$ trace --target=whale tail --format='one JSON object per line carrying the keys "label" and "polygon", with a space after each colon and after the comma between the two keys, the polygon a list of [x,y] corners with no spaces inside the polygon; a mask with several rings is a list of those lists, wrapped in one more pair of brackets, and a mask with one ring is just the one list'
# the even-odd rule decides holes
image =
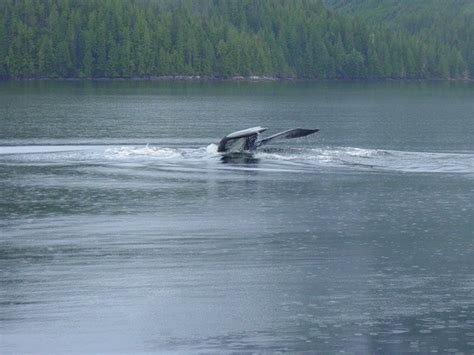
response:
{"label": "whale tail", "polygon": [[287,139],[298,138],[310,135],[319,131],[319,129],[307,129],[295,128],[297,129],[292,129],[277,133],[273,135],[266,138],[260,139],[262,140],[257,141],[257,147],[264,145],[273,140],[278,139]]}
{"label": "whale tail", "polygon": [[222,138],[219,143],[217,151],[222,152],[236,153],[243,152],[250,152],[254,151],[259,147],[266,144],[275,139],[289,139],[303,137],[318,132],[320,129],[303,129],[299,128],[287,130],[262,139],[258,139],[261,132],[262,133],[268,129],[258,126],[234,132]]}
{"label": "whale tail", "polygon": [[257,147],[257,143],[258,135],[263,132],[267,129],[259,126],[243,130],[234,132],[227,135],[220,140],[217,151],[220,152],[229,152],[234,153],[246,151],[254,151]]}

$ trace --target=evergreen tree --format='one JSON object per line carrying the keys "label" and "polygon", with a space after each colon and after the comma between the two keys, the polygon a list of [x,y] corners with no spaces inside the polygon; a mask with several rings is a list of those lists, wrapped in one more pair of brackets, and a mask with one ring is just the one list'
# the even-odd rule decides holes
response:
{"label": "evergreen tree", "polygon": [[54,59],[52,55],[53,53],[53,47],[52,42],[48,35],[43,35],[40,40],[37,62],[38,64],[38,74],[41,76],[46,76],[50,75],[50,73],[54,71],[53,64]]}
{"label": "evergreen tree", "polygon": [[[470,16],[457,14],[438,0],[427,0],[454,17],[449,21],[443,12],[436,17],[414,14],[416,20],[412,24],[403,13],[397,16],[410,30],[390,30],[366,21],[337,14],[324,8],[320,0],[175,0],[74,0],[5,0],[0,2],[0,78],[30,77],[119,77],[169,75],[211,75],[221,77],[240,75],[269,75],[278,77],[323,78],[467,78],[474,70],[474,22]],[[434,11],[417,0],[413,0],[430,15]],[[450,24],[456,36],[449,32],[438,17]],[[380,0],[390,9],[390,1],[396,3],[402,0]],[[425,18],[436,21],[439,28],[433,28]],[[458,0],[457,9],[464,7],[465,0]],[[377,0],[363,0],[357,3],[373,3]],[[431,29],[435,36],[430,36],[427,29]]]}

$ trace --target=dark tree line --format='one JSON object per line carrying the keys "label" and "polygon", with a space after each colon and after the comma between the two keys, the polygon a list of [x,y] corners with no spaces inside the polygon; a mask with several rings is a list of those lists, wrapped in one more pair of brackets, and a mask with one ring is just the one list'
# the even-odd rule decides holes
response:
{"label": "dark tree line", "polygon": [[468,75],[468,67],[461,51],[451,44],[424,36],[416,36],[404,31],[395,31],[371,24],[366,21],[337,14],[326,9],[320,0],[121,0],[0,0],[0,78],[24,78],[45,77],[56,78],[140,77],[174,75],[202,75],[223,77],[251,75],[316,79],[391,78],[462,78]]}
{"label": "dark tree line", "polygon": [[470,0],[345,0],[324,0],[325,4],[342,13],[352,16],[357,16],[369,23],[383,23],[387,27],[397,31],[403,31],[416,36],[422,40],[435,41],[445,44],[457,50],[451,55],[461,56],[467,65],[468,73],[471,78],[474,74],[474,2]]}

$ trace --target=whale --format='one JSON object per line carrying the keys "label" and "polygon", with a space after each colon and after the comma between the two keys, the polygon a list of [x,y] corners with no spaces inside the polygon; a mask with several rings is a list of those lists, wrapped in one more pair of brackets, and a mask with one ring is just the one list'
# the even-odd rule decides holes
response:
{"label": "whale", "polygon": [[290,139],[303,137],[318,132],[320,129],[310,129],[296,128],[283,131],[261,139],[261,134],[267,130],[267,128],[258,126],[230,133],[221,139],[218,145],[217,152],[225,154],[246,153],[253,153],[260,147],[265,145],[272,141],[280,139]]}

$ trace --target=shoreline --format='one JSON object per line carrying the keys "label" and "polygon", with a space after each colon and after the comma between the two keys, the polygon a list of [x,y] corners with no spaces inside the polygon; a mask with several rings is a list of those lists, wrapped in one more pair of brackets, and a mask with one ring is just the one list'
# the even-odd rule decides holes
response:
{"label": "shoreline", "polygon": [[432,78],[428,79],[420,78],[382,78],[348,79],[338,78],[310,79],[291,77],[255,76],[236,76],[228,77],[192,75],[168,75],[166,76],[147,76],[141,77],[137,76],[129,77],[42,77],[8,77],[0,78],[0,81],[10,82],[19,81],[71,81],[86,82],[127,81],[140,81],[185,82],[306,82],[310,83],[325,82],[345,82],[349,83],[354,82],[463,82],[468,83],[474,81],[472,78],[461,78],[457,79],[449,78],[444,79],[438,78]]}

